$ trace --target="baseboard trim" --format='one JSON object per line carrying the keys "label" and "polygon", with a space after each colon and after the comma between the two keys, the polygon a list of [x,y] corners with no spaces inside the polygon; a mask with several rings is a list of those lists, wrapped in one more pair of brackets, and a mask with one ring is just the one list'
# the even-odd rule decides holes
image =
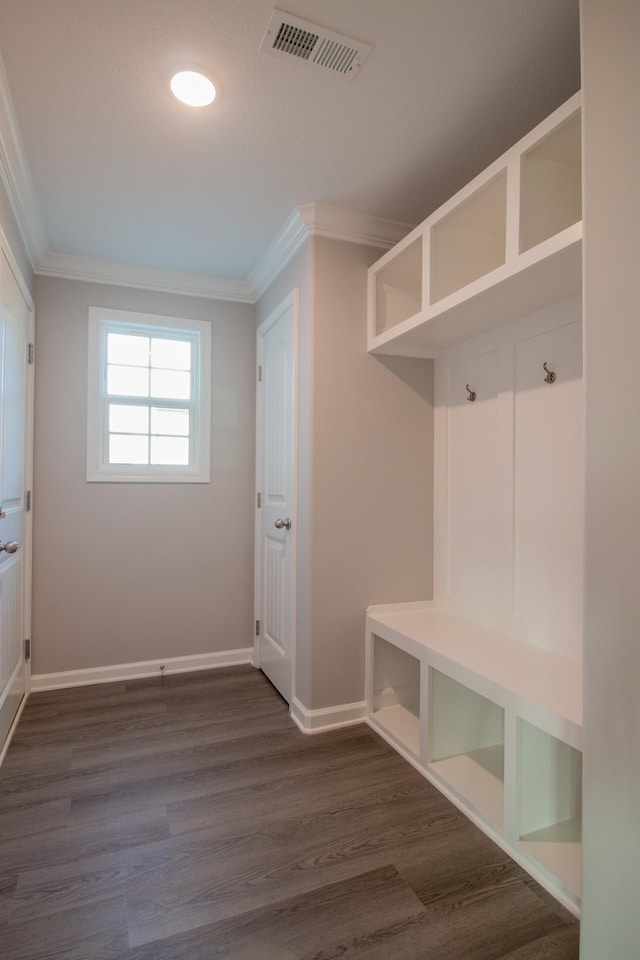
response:
{"label": "baseboard trim", "polygon": [[22,698],[6,737],[3,745],[0,751],[0,766],[1,766],[5,758],[22,713],[29,697],[29,691],[27,690]]}
{"label": "baseboard trim", "polygon": [[290,713],[292,718],[301,731],[306,734],[314,734],[364,722],[366,705],[364,701],[356,703],[347,704],[312,710],[308,710],[295,696],[290,707]]}
{"label": "baseboard trim", "polygon": [[160,675],[160,667],[164,665],[164,674],[199,671],[227,666],[253,664],[253,648],[250,647],[227,651],[122,664],[45,674],[31,674],[31,693],[116,681],[136,679]]}

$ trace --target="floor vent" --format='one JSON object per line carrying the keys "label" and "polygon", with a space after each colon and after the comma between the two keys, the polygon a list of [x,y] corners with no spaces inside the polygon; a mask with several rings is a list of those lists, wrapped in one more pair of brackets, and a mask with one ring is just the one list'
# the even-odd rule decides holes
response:
{"label": "floor vent", "polygon": [[273,13],[268,27],[260,47],[260,51],[288,59],[292,57],[307,64],[337,73],[346,79],[353,80],[373,48],[371,45],[330,31],[313,23],[276,9]]}

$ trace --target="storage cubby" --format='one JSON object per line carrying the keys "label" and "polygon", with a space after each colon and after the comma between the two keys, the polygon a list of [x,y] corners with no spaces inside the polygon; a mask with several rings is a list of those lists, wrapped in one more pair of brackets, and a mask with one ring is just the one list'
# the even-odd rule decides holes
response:
{"label": "storage cubby", "polygon": [[580,94],[574,96],[423,222],[414,231],[370,268],[368,339],[370,352],[397,356],[435,357],[443,350],[580,293],[582,274],[581,165]]}
{"label": "storage cubby", "polygon": [[542,864],[574,894],[580,894],[582,757],[580,751],[524,720],[518,719],[518,840],[524,850]]}
{"label": "storage cubby", "polygon": [[430,303],[435,303],[504,264],[506,251],[506,212],[507,174],[505,169],[433,225],[431,230]]}
{"label": "storage cubby", "polygon": [[451,614],[426,601],[368,608],[366,630],[367,678],[367,719],[376,730],[540,882],[574,912],[579,908],[580,834],[580,754],[582,706],[580,672],[571,660]]}
{"label": "storage cubby", "polygon": [[380,334],[394,327],[422,310],[422,236],[397,253],[375,273],[375,302],[376,334]]}
{"label": "storage cubby", "polygon": [[582,216],[581,203],[581,119],[578,113],[522,155],[521,164],[520,237],[520,252],[526,251],[581,220]]}
{"label": "storage cubby", "polygon": [[372,717],[401,745],[417,758],[420,752],[420,664],[419,660],[376,635],[373,639],[373,676]]}
{"label": "storage cubby", "polygon": [[437,670],[430,669],[430,766],[446,783],[469,802],[485,817],[499,826],[503,824],[504,808],[504,711],[500,706]]}

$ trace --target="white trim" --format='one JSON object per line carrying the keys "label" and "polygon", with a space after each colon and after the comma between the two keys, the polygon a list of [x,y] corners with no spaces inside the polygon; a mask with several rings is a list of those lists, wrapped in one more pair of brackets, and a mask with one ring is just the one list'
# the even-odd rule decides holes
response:
{"label": "white trim", "polygon": [[4,252],[5,256],[10,267],[31,315],[30,336],[32,341],[34,338],[34,326],[33,321],[35,306],[32,296],[4,231],[0,224],[0,246]]}
{"label": "white trim", "polygon": [[61,689],[71,687],[142,678],[161,675],[160,667],[164,666],[164,674],[190,672],[252,663],[253,648],[248,647],[226,651],[105,666],[44,674],[31,674],[31,692]]}
{"label": "white trim", "polygon": [[296,208],[289,217],[283,226],[269,244],[264,252],[248,275],[247,282],[252,294],[252,302],[256,302],[293,257],[309,236],[308,230]]}
{"label": "white trim", "polygon": [[306,734],[314,734],[366,722],[366,702],[361,702],[309,710],[294,696],[291,703],[290,714],[292,718],[301,731]]}
{"label": "white trim", "polygon": [[0,56],[0,179],[7,195],[15,221],[32,268],[44,254],[48,246],[44,224],[35,193],[29,169],[26,160],[3,60]]}
{"label": "white trim", "polygon": [[[211,324],[205,321],[157,315],[91,306],[89,310],[88,364],[87,469],[87,482],[210,483],[211,401]],[[106,411],[110,398],[106,393],[106,345],[108,333],[115,330],[128,333],[135,332],[148,337],[158,336],[165,329],[169,335],[191,342],[193,365],[191,370],[194,393],[188,402],[176,401],[174,406],[191,410],[191,425],[189,433],[190,463],[184,467],[168,465],[129,465],[108,462],[106,448],[108,430]],[[153,405],[153,397],[140,398],[142,402]]]}
{"label": "white trim", "polygon": [[310,235],[385,249],[391,248],[413,230],[415,225],[368,215],[335,205],[325,203],[311,202],[299,206],[298,211]]}
{"label": "white trim", "polygon": [[[294,256],[309,236],[319,237],[389,250],[412,229],[413,225],[397,221],[374,217],[329,204],[310,202],[295,209],[244,280],[234,280],[193,273],[175,271],[59,253],[51,251],[43,252],[33,261],[36,274],[88,282],[110,284],[204,298],[249,303],[255,303]],[[0,141],[0,162],[2,158],[2,145]]]}
{"label": "white trim", "polygon": [[257,301],[297,252],[309,236],[313,236],[387,249],[391,248],[413,229],[413,225],[397,221],[374,217],[329,204],[312,202],[297,206],[248,275],[247,282],[252,294],[253,302]]}
{"label": "white trim", "polygon": [[20,703],[5,739],[0,749],[0,766],[1,766],[5,758],[14,734],[16,732],[20,718],[29,697],[29,691],[27,689]]}
{"label": "white trim", "polygon": [[227,279],[199,274],[146,267],[137,265],[50,252],[39,257],[34,268],[36,274],[80,281],[100,283],[210,299],[248,303],[254,303],[252,292],[247,282]]}

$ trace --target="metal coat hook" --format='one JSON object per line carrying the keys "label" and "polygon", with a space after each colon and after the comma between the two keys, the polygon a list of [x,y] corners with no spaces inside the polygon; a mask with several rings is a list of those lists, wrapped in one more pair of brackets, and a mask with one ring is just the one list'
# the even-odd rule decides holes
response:
{"label": "metal coat hook", "polygon": [[543,368],[547,375],[544,379],[544,382],[551,384],[556,381],[556,373],[548,369],[547,362],[543,362]]}
{"label": "metal coat hook", "polygon": [[[477,396],[476,392],[470,389],[470,386],[467,382],[466,387],[466,389],[468,394],[467,401],[472,402],[476,401]],[[555,374],[554,377],[555,379]]]}

